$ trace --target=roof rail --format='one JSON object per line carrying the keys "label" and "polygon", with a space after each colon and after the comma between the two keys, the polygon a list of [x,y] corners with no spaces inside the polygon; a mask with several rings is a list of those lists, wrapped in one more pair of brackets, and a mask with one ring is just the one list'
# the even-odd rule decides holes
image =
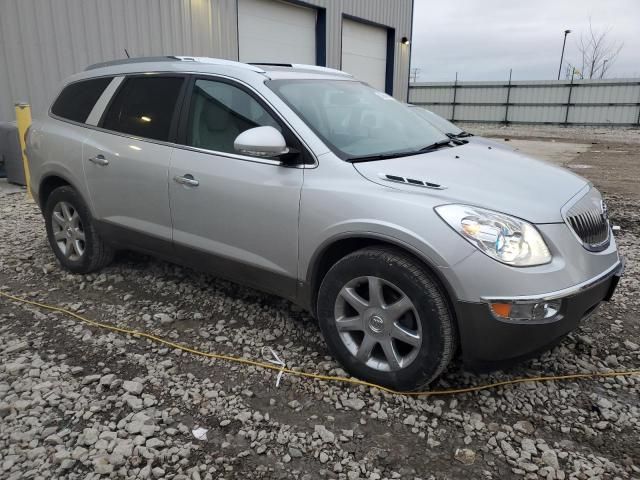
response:
{"label": "roof rail", "polygon": [[93,64],[85,68],[85,71],[91,70],[99,68],[112,66],[148,62],[173,62],[177,61],[205,63],[207,64],[232,66],[246,69],[260,73],[265,73],[263,70],[253,65],[229,60],[206,57],[182,56],[156,56],[152,57],[138,57],[114,60],[110,61]]}
{"label": "roof rail", "polygon": [[156,56],[152,57],[143,57],[120,59],[92,64],[86,67],[85,71],[91,70],[104,67],[133,63],[150,62],[154,62],[175,61],[175,58],[167,56]]}
{"label": "roof rail", "polygon": [[210,64],[215,65],[221,65],[232,66],[251,70],[257,72],[261,73],[265,73],[265,71],[252,64],[244,63],[230,60],[207,57],[183,56],[174,56],[173,58],[182,61],[187,61]]}
{"label": "roof rail", "polygon": [[341,75],[351,77],[353,77],[353,75],[341,70],[321,66],[305,64],[294,64],[290,65],[294,68],[297,68],[309,70],[329,73]]}
{"label": "roof rail", "polygon": [[352,75],[346,72],[339,70],[327,67],[320,66],[308,64],[282,63],[260,62],[253,62],[249,65],[260,66],[265,66],[286,67],[303,69],[313,71],[323,72],[351,77],[353,77]]}

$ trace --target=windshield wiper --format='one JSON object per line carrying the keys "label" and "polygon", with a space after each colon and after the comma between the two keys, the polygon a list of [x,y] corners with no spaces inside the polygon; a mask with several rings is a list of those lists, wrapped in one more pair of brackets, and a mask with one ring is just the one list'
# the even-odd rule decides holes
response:
{"label": "windshield wiper", "polygon": [[353,163],[389,159],[416,155],[427,152],[440,149],[446,146],[451,146],[451,143],[457,144],[461,141],[456,142],[454,139],[446,138],[448,139],[439,141],[416,150],[394,152],[370,155],[362,156],[358,156],[347,158],[346,160]]}
{"label": "windshield wiper", "polygon": [[396,152],[379,154],[360,156],[356,156],[347,158],[346,160],[353,163],[380,160],[395,158],[411,155],[418,152],[412,151],[402,151],[400,152]]}
{"label": "windshield wiper", "polygon": [[445,140],[438,141],[434,143],[421,148],[417,151],[413,153],[416,153],[414,154],[427,152],[439,149],[446,146],[450,146],[452,139],[448,138]]}
{"label": "windshield wiper", "polygon": [[451,133],[447,133],[446,135],[451,138],[463,138],[467,137],[474,136],[473,134],[465,131],[461,131],[460,133],[456,134]]}

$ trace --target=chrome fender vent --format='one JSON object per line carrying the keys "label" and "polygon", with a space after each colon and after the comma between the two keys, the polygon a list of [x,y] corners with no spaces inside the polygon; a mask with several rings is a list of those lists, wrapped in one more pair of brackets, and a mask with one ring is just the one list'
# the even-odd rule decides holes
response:
{"label": "chrome fender vent", "polygon": [[446,188],[445,186],[435,183],[424,180],[404,177],[400,176],[381,173],[379,175],[381,179],[392,182],[421,187],[433,189],[437,189],[441,190]]}

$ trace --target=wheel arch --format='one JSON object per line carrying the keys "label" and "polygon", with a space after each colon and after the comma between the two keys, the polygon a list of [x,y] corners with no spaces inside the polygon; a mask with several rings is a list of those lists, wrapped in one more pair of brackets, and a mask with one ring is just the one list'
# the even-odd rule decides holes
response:
{"label": "wheel arch", "polygon": [[66,176],[55,173],[44,175],[38,187],[38,200],[41,210],[44,210],[48,198],[55,189],[64,186],[71,186],[78,194],[82,196],[80,191]]}
{"label": "wheel arch", "polygon": [[372,246],[387,246],[398,250],[412,257],[429,271],[439,284],[446,298],[456,324],[458,323],[458,314],[456,306],[457,296],[452,286],[439,269],[427,257],[414,247],[392,237],[371,233],[360,233],[353,235],[342,235],[325,242],[312,257],[309,266],[301,299],[301,303],[316,317],[317,307],[317,296],[320,285],[326,274],[329,270],[338,260],[355,251]]}

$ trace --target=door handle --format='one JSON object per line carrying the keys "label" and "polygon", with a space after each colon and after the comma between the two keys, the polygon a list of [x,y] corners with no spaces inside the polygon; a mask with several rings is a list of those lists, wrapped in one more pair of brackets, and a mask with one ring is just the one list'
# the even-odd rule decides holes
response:
{"label": "door handle", "polygon": [[99,154],[95,156],[88,159],[88,160],[97,165],[102,166],[106,166],[110,163],[109,162],[102,154]]}
{"label": "door handle", "polygon": [[183,176],[174,176],[173,180],[177,183],[184,185],[193,187],[197,187],[199,185],[199,181],[194,179],[193,175],[187,174]]}

